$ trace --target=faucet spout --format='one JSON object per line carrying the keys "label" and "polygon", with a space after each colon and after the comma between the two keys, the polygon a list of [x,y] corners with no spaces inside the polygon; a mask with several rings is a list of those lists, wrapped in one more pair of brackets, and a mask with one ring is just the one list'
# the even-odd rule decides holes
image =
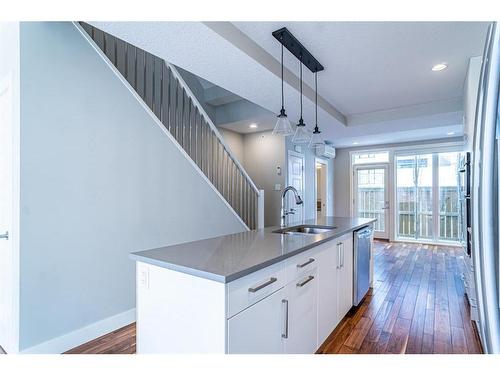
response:
{"label": "faucet spout", "polygon": [[287,216],[294,213],[292,208],[290,211],[286,211],[285,208],[285,199],[288,192],[291,191],[293,192],[296,204],[299,205],[303,204],[303,201],[298,192],[293,186],[287,186],[283,191],[281,199],[281,227],[285,227],[286,224],[286,220]]}

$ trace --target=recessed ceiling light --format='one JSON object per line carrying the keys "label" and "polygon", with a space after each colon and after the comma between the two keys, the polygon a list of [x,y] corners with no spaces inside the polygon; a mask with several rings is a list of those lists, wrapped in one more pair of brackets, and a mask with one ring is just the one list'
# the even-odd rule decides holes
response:
{"label": "recessed ceiling light", "polygon": [[447,132],[447,135],[453,135],[456,133],[453,131],[449,132]]}
{"label": "recessed ceiling light", "polygon": [[358,145],[360,143],[356,142],[351,143],[354,145]]}
{"label": "recessed ceiling light", "polygon": [[432,71],[440,71],[445,69],[449,66],[448,65],[444,63],[439,63],[441,64],[437,64],[432,67]]}
{"label": "recessed ceiling light", "polygon": [[251,128],[256,128],[259,126],[257,124],[253,123],[248,126]]}

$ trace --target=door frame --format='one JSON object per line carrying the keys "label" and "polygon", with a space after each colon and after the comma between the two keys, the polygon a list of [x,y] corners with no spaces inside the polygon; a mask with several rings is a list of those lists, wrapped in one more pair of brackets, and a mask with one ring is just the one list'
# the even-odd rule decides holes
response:
{"label": "door frame", "polygon": [[358,170],[383,169],[385,170],[384,189],[384,196],[386,204],[385,213],[385,232],[374,231],[374,236],[377,238],[386,239],[390,239],[391,235],[392,219],[391,198],[390,185],[391,181],[390,176],[390,163],[373,163],[371,164],[365,164],[353,165],[352,169],[351,182],[351,215],[355,217],[357,203],[356,199],[357,191],[357,181],[356,174]]}
{"label": "door frame", "polygon": [[12,199],[11,218],[10,228],[0,228],[1,233],[8,229],[11,255],[10,262],[10,305],[6,308],[10,308],[11,323],[7,333],[8,341],[0,344],[7,353],[18,353],[20,349],[19,344],[19,324],[20,312],[19,308],[20,300],[20,243],[19,239],[20,227],[20,99],[19,70],[12,70],[0,79],[0,95],[4,92],[11,91],[12,106],[11,123],[11,158],[10,162],[11,164]]}
{"label": "door frame", "polygon": [[287,158],[286,162],[287,164],[286,168],[287,166],[286,186],[291,186],[291,183],[290,178],[291,174],[289,170],[290,156],[297,157],[302,159],[302,193],[301,198],[303,202],[302,207],[302,219],[305,220],[306,218],[306,208],[307,202],[305,188],[305,155],[301,153],[297,152],[293,150],[288,150]]}
{"label": "door frame", "polygon": [[[314,190],[314,201],[316,205],[317,200],[317,186],[316,163],[321,164],[325,166],[325,205],[325,216],[332,216],[331,198],[329,194],[329,188],[331,183],[330,170],[330,166],[327,159],[322,158],[318,157],[315,157],[315,167]],[[317,218],[316,206],[315,207],[315,217]]]}
{"label": "door frame", "polygon": [[394,191],[391,212],[392,210],[393,217],[396,218],[398,214],[397,209],[398,205],[397,200],[397,166],[396,159],[400,156],[407,156],[430,155],[433,169],[432,172],[432,181],[433,185],[432,190],[432,202],[433,216],[437,215],[437,220],[435,217],[432,224],[433,232],[433,238],[428,239],[424,238],[419,239],[398,237],[397,219],[394,220],[392,228],[394,234],[391,240],[397,242],[418,243],[436,245],[436,244],[454,246],[458,246],[460,242],[441,240],[439,240],[439,158],[439,154],[443,153],[462,152],[461,148],[454,146],[441,147],[443,148],[431,147],[423,147],[416,149],[412,149],[395,152],[393,162],[393,170],[394,180],[393,178]]}

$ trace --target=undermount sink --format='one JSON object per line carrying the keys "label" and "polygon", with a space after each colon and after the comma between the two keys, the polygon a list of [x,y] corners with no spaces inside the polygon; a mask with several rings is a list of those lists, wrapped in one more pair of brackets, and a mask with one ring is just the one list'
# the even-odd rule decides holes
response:
{"label": "undermount sink", "polygon": [[330,226],[308,225],[301,225],[299,226],[289,227],[283,228],[273,231],[273,233],[286,234],[300,234],[311,235],[325,233],[333,230],[338,227]]}

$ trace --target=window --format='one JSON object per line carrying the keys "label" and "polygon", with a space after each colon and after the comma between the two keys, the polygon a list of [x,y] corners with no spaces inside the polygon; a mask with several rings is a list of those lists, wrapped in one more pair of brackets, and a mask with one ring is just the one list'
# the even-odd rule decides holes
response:
{"label": "window", "polygon": [[368,152],[358,153],[353,155],[353,164],[360,164],[381,163],[388,163],[389,161],[389,152],[385,151],[381,152]]}

